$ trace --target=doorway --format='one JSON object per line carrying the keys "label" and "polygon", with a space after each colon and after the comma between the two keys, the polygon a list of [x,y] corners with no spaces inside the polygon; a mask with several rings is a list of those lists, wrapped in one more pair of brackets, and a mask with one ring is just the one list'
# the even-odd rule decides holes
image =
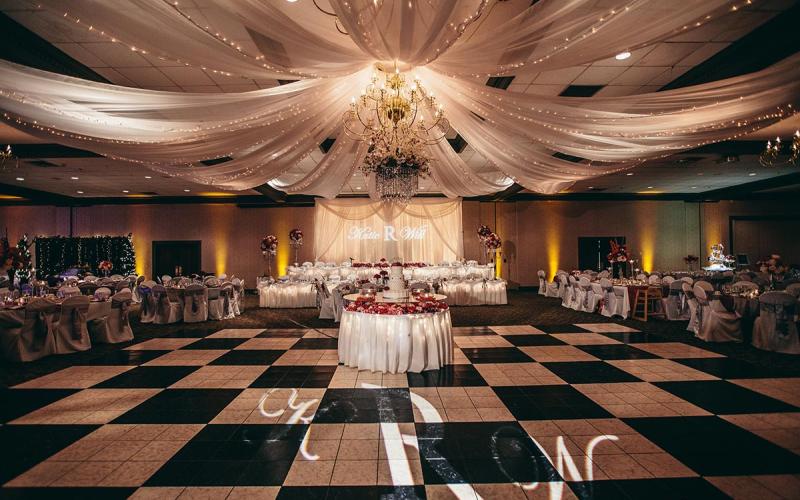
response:
{"label": "doorway", "polygon": [[175,276],[179,275],[184,276],[188,276],[192,274],[199,274],[201,270],[201,240],[190,240],[188,241],[153,241],[152,245],[153,265],[153,273],[154,277],[159,277],[164,275]]}
{"label": "doorway", "polygon": [[625,236],[601,236],[597,237],[578,237],[578,269],[583,270],[590,269],[596,271],[600,271],[609,267],[607,256],[610,251],[610,241],[614,239],[619,245],[625,244],[626,240]]}

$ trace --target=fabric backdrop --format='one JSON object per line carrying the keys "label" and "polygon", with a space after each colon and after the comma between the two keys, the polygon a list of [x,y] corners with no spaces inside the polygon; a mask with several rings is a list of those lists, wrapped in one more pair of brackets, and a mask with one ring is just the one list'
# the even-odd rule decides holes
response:
{"label": "fabric backdrop", "polygon": [[437,200],[415,199],[404,208],[361,199],[336,199],[316,202],[315,211],[314,252],[317,260],[340,263],[351,258],[357,261],[377,261],[381,258],[393,259],[398,258],[406,262],[438,263],[460,259],[463,255],[462,200]]}

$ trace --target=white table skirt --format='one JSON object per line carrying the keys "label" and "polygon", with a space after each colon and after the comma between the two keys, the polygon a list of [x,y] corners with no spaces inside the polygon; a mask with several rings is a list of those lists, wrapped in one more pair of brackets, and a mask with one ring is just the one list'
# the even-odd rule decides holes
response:
{"label": "white table skirt", "polygon": [[507,304],[507,289],[505,280],[494,280],[486,281],[482,280],[450,280],[442,283],[440,290],[447,298],[446,302],[450,305],[462,305],[466,306],[477,305],[503,305]]}
{"label": "white table skirt", "polygon": [[259,306],[266,308],[293,308],[316,307],[316,298],[317,294],[315,286],[309,283],[275,283],[268,285],[259,287]]}
{"label": "white table skirt", "polygon": [[344,310],[342,314],[339,332],[338,350],[340,362],[347,366],[365,370],[393,373],[414,372],[438,369],[447,364],[453,364],[453,348],[451,319],[449,310],[425,314],[397,315],[384,315],[355,312]]}

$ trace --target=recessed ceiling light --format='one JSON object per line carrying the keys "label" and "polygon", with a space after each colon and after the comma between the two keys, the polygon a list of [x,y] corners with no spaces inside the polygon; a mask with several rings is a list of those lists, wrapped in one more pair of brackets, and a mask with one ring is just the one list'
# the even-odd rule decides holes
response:
{"label": "recessed ceiling light", "polygon": [[79,177],[75,176],[71,176],[71,180],[79,180]]}
{"label": "recessed ceiling light", "polygon": [[590,190],[594,189],[594,186],[589,186],[588,189]]}
{"label": "recessed ceiling light", "polygon": [[22,177],[16,177],[16,181],[24,181],[24,178]]}
{"label": "recessed ceiling light", "polygon": [[355,188],[358,190],[361,190],[363,188],[359,186]]}
{"label": "recessed ceiling light", "polygon": [[129,190],[122,190],[122,192],[127,194],[128,192],[129,194]]}
{"label": "recessed ceiling light", "polygon": [[654,189],[654,187],[652,186],[648,186],[647,189]]}
{"label": "recessed ceiling light", "polygon": [[691,189],[697,189],[697,186],[692,186]]}
{"label": "recessed ceiling light", "polygon": [[615,59],[619,60],[623,60],[628,59],[631,55],[632,54],[628,51],[625,51],[620,53],[615,56]]}
{"label": "recessed ceiling light", "polygon": [[147,175],[143,177],[146,179],[152,179],[152,176]]}
{"label": "recessed ceiling light", "polygon": [[629,176],[633,176],[635,174],[631,172],[630,172],[625,175]]}
{"label": "recessed ceiling light", "polygon": [[184,189],[184,192],[188,192],[186,193],[190,192],[190,189]]}
{"label": "recessed ceiling light", "polygon": [[84,191],[79,190],[75,192],[78,194],[84,194]]}
{"label": "recessed ceiling light", "polygon": [[754,172],[752,172],[747,175],[751,176],[755,176],[758,175]]}

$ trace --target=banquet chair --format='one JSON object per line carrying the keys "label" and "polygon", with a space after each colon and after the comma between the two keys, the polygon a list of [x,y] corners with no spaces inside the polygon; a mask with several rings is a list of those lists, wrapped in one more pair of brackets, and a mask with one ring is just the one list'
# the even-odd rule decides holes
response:
{"label": "banquet chair", "polygon": [[169,285],[173,278],[171,276],[167,275],[162,275],[160,279],[160,281],[162,285],[167,286]]}
{"label": "banquet chair", "polygon": [[221,319],[232,319],[236,317],[233,309],[234,291],[233,285],[229,282],[223,282],[219,290],[220,301],[222,302],[221,309]]}
{"label": "banquet chair", "polygon": [[215,280],[207,281],[208,285],[208,297],[207,301],[208,305],[208,319],[213,320],[219,320],[223,319],[223,301],[220,295],[220,290],[219,283]]}
{"label": "banquet chair", "polygon": [[671,321],[675,321],[690,320],[690,315],[686,297],[683,291],[683,285],[686,283],[678,279],[677,281],[672,281],[669,285],[669,293],[667,297],[662,300],[664,310],[666,314],[666,318]]}
{"label": "banquet chair", "polygon": [[61,303],[61,311],[54,330],[55,338],[55,353],[60,354],[75,352],[85,351],[91,348],[91,342],[87,326],[87,319],[89,307],[89,296],[71,296]]}
{"label": "banquet chair", "polygon": [[661,279],[661,283],[664,285],[671,285],[675,280],[676,279],[672,276],[668,275],[666,276],[665,276]]}
{"label": "banquet chair", "polygon": [[617,314],[618,304],[618,298],[616,294],[611,280],[606,277],[600,279],[599,284],[602,290],[602,300],[600,310],[601,315],[607,317],[611,317]]}
{"label": "banquet chair", "polygon": [[572,309],[578,311],[582,310],[583,301],[585,294],[577,278],[573,276],[570,276],[569,280],[572,290],[572,300],[569,306]]}
{"label": "banquet chair", "polygon": [[183,320],[186,323],[202,322],[208,320],[208,290],[204,285],[196,284],[191,284],[184,289],[182,298]]}
{"label": "banquet chair", "polygon": [[231,281],[234,291],[234,297],[233,304],[234,314],[238,316],[244,311],[245,305],[245,291],[244,284],[243,280],[234,277]]}
{"label": "banquet chair", "polygon": [[694,279],[688,276],[683,276],[685,277],[680,278],[680,280],[689,284],[689,285],[693,285],[694,281]]}
{"label": "banquet chair", "polygon": [[92,336],[92,342],[105,343],[118,343],[130,341],[134,339],[129,319],[130,308],[133,301],[131,290],[123,290],[114,295],[110,303],[110,311],[107,317],[102,335]]}
{"label": "banquet chair", "polygon": [[703,289],[707,294],[713,293],[714,292],[714,288],[712,284],[706,281],[699,280],[694,283],[694,288],[699,287]]}
{"label": "banquet chair", "polygon": [[140,307],[140,323],[153,323],[155,318],[155,301],[152,292],[152,288],[157,285],[151,281],[144,281],[137,289],[137,293],[139,296],[141,306]]}
{"label": "banquet chair", "polygon": [[125,279],[117,282],[114,287],[115,292],[117,292],[125,290],[130,290],[131,284],[127,279]]}
{"label": "banquet chair", "polygon": [[87,282],[93,283],[97,281],[98,281],[98,277],[91,274],[88,274],[84,276],[84,281]]}
{"label": "banquet chair", "polygon": [[545,280],[546,290],[545,295],[548,297],[558,297],[559,289],[559,284],[557,278],[558,277],[554,277],[553,281],[547,282],[545,276]]}
{"label": "banquet chair", "polygon": [[344,305],[344,296],[353,292],[353,286],[347,282],[342,282],[332,290],[333,299],[334,321],[336,322],[340,322]]}
{"label": "banquet chair", "polygon": [[570,307],[572,300],[572,288],[570,284],[568,274],[558,274],[559,284],[559,296],[562,300],[562,306],[566,307]]}
{"label": "banquet chair", "polygon": [[327,285],[323,280],[315,283],[317,294],[317,306],[319,310],[319,319],[335,319],[334,304],[334,300],[333,295],[327,287]]}
{"label": "banquet chair", "polygon": [[796,298],[800,298],[800,283],[792,283],[786,287],[786,292],[792,295]]}
{"label": "banquet chair", "polygon": [[786,292],[767,292],[759,297],[759,315],[754,324],[752,343],[754,347],[765,350],[791,354],[800,354],[800,342],[796,320],[797,308],[797,299],[792,295]]}
{"label": "banquet chair", "polygon": [[168,291],[164,285],[154,285],[151,290],[154,309],[153,324],[170,324],[178,322],[182,319],[182,303],[170,300]]}
{"label": "banquet chair", "polygon": [[81,295],[81,291],[78,286],[74,286],[66,285],[68,286],[63,286],[58,289],[59,294],[66,298],[72,297],[77,295]]}
{"label": "banquet chair", "polygon": [[608,270],[603,270],[597,274],[597,278],[600,279],[604,278],[608,278],[610,274]]}
{"label": "banquet chair", "polygon": [[594,294],[591,281],[587,276],[582,276],[578,281],[582,297],[582,301],[579,310],[586,312],[595,312],[598,303],[601,297]]}
{"label": "banquet chair", "polygon": [[81,294],[89,296],[93,295],[98,288],[97,284],[93,282],[85,282],[77,284]]}
{"label": "banquet chair", "polygon": [[100,287],[96,289],[94,293],[94,297],[99,300],[104,300],[109,298],[112,296],[112,292],[109,288],[105,287]]}
{"label": "banquet chair", "polygon": [[431,291],[431,287],[430,286],[427,282],[418,281],[408,285],[409,290],[414,291],[418,290],[426,292],[430,292]]}
{"label": "banquet chair", "polygon": [[657,285],[649,284],[646,288],[636,289],[632,314],[631,318],[647,322],[650,317],[656,317],[667,318],[662,305],[663,295],[660,284]]}
{"label": "banquet chair", "polygon": [[141,298],[139,294],[139,288],[145,280],[145,276],[138,276],[135,280],[132,289],[132,299],[134,303],[141,303]]}
{"label": "banquet chair", "polygon": [[650,285],[660,285],[661,283],[661,278],[656,274],[651,274],[647,279],[647,283]]}
{"label": "banquet chair", "polygon": [[546,279],[546,275],[544,270],[538,270],[537,274],[539,282],[538,294],[545,296],[547,295],[547,286],[548,284]]}
{"label": "banquet chair", "polygon": [[741,320],[734,312],[728,312],[718,299],[710,298],[703,287],[695,285],[694,291],[697,304],[697,321],[695,333],[695,337],[707,342],[742,342]]}
{"label": "banquet chair", "polygon": [[110,279],[114,281],[118,281],[123,279],[125,278],[121,275],[119,274],[115,274],[110,276]]}
{"label": "banquet chair", "polygon": [[47,299],[34,299],[26,305],[25,309],[21,311],[9,310],[0,310],[0,349],[4,359],[16,362],[22,362],[33,361],[55,353],[55,332],[56,316],[59,308],[58,304]]}
{"label": "banquet chair", "polygon": [[100,300],[90,301],[86,319],[90,340],[93,342],[105,342],[105,334],[107,327],[108,316],[111,314],[111,302],[108,300]]}
{"label": "banquet chair", "polygon": [[692,285],[682,280],[682,285],[683,299],[688,307],[689,311],[689,322],[686,330],[694,332],[697,331],[697,325],[698,321],[697,316],[697,302],[695,298],[694,290]]}

